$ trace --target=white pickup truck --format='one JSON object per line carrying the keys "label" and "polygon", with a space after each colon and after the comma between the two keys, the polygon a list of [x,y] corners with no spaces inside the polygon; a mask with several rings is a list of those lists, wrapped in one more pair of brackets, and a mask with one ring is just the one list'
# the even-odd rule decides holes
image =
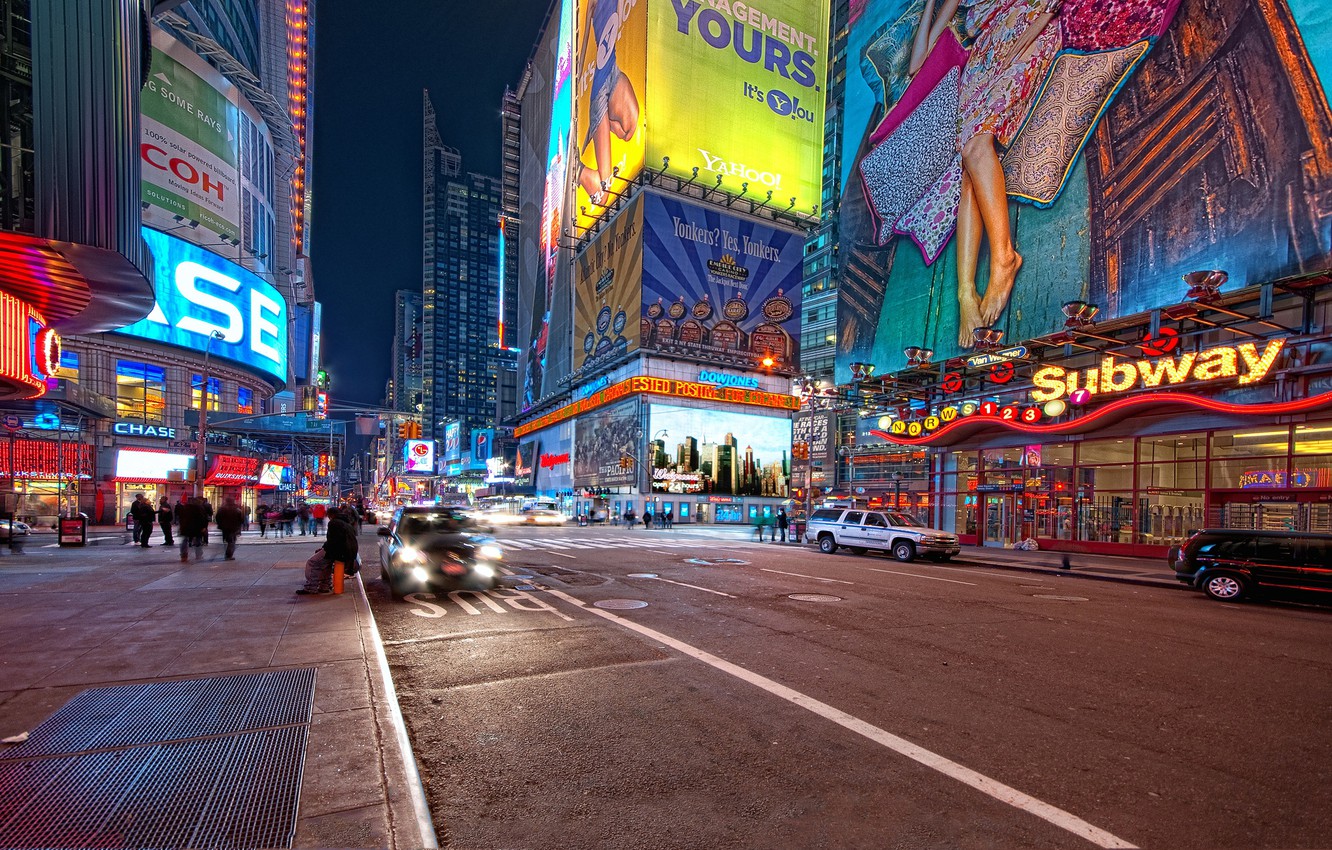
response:
{"label": "white pickup truck", "polygon": [[909,562],[920,556],[946,561],[961,552],[956,534],[926,527],[908,514],[892,511],[876,511],[826,507],[815,511],[811,516],[805,532],[804,541],[817,544],[822,553],[831,554],[842,546],[859,555],[871,549],[889,552],[900,561]]}

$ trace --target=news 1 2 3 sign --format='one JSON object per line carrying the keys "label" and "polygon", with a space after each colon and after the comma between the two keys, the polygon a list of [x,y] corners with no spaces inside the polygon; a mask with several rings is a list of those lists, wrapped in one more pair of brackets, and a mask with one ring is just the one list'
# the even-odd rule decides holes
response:
{"label": "news 1 2 3 sign", "polygon": [[[288,314],[287,304],[276,288],[244,268],[185,241],[145,227],[141,231],[154,257],[157,303],[146,318],[114,332],[192,350],[210,352],[210,356],[235,363],[285,384],[287,380]],[[221,337],[209,339],[215,331]]]}
{"label": "news 1 2 3 sign", "polygon": [[8,293],[0,292],[0,387],[5,387],[0,397],[17,398],[38,398],[46,393],[47,379],[56,376],[61,356],[61,342],[57,332],[46,326],[46,320],[38,310],[27,302]]}

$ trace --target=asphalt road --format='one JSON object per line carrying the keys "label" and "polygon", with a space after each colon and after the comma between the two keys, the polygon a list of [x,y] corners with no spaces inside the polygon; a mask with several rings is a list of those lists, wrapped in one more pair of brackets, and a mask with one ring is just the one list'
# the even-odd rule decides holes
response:
{"label": "asphalt road", "polygon": [[1048,577],[984,567],[914,563],[677,531],[570,528],[501,531],[513,576],[499,592],[391,601],[372,565],[364,572],[442,844],[455,848],[1075,848],[1306,848],[1332,846],[1331,609],[1269,604],[1223,605],[1170,589]]}

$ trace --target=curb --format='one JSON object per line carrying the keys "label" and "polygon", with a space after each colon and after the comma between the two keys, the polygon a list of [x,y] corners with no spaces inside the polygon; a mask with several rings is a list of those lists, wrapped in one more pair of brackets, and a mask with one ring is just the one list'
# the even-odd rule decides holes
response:
{"label": "curb", "polygon": [[1065,570],[1060,568],[976,560],[955,556],[951,563],[1004,569],[1012,571],[1096,580],[1187,591],[1192,589],[1183,583],[1169,583],[1163,580],[1129,576],[1109,575],[1095,572],[1093,568]]}

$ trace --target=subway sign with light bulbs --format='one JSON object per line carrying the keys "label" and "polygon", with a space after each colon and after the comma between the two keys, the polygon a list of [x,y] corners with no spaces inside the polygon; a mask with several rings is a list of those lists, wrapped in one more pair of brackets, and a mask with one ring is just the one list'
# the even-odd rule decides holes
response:
{"label": "subway sign with light bulbs", "polygon": [[1113,357],[1103,357],[1099,366],[1082,370],[1070,370],[1057,366],[1044,366],[1033,373],[1031,399],[1039,403],[1068,398],[1081,389],[1091,396],[1098,396],[1196,383],[1236,379],[1241,387],[1256,384],[1266,377],[1285,344],[1285,339],[1272,339],[1261,351],[1256,343],[1247,343],[1218,347],[1171,357],[1163,357],[1125,362]]}

